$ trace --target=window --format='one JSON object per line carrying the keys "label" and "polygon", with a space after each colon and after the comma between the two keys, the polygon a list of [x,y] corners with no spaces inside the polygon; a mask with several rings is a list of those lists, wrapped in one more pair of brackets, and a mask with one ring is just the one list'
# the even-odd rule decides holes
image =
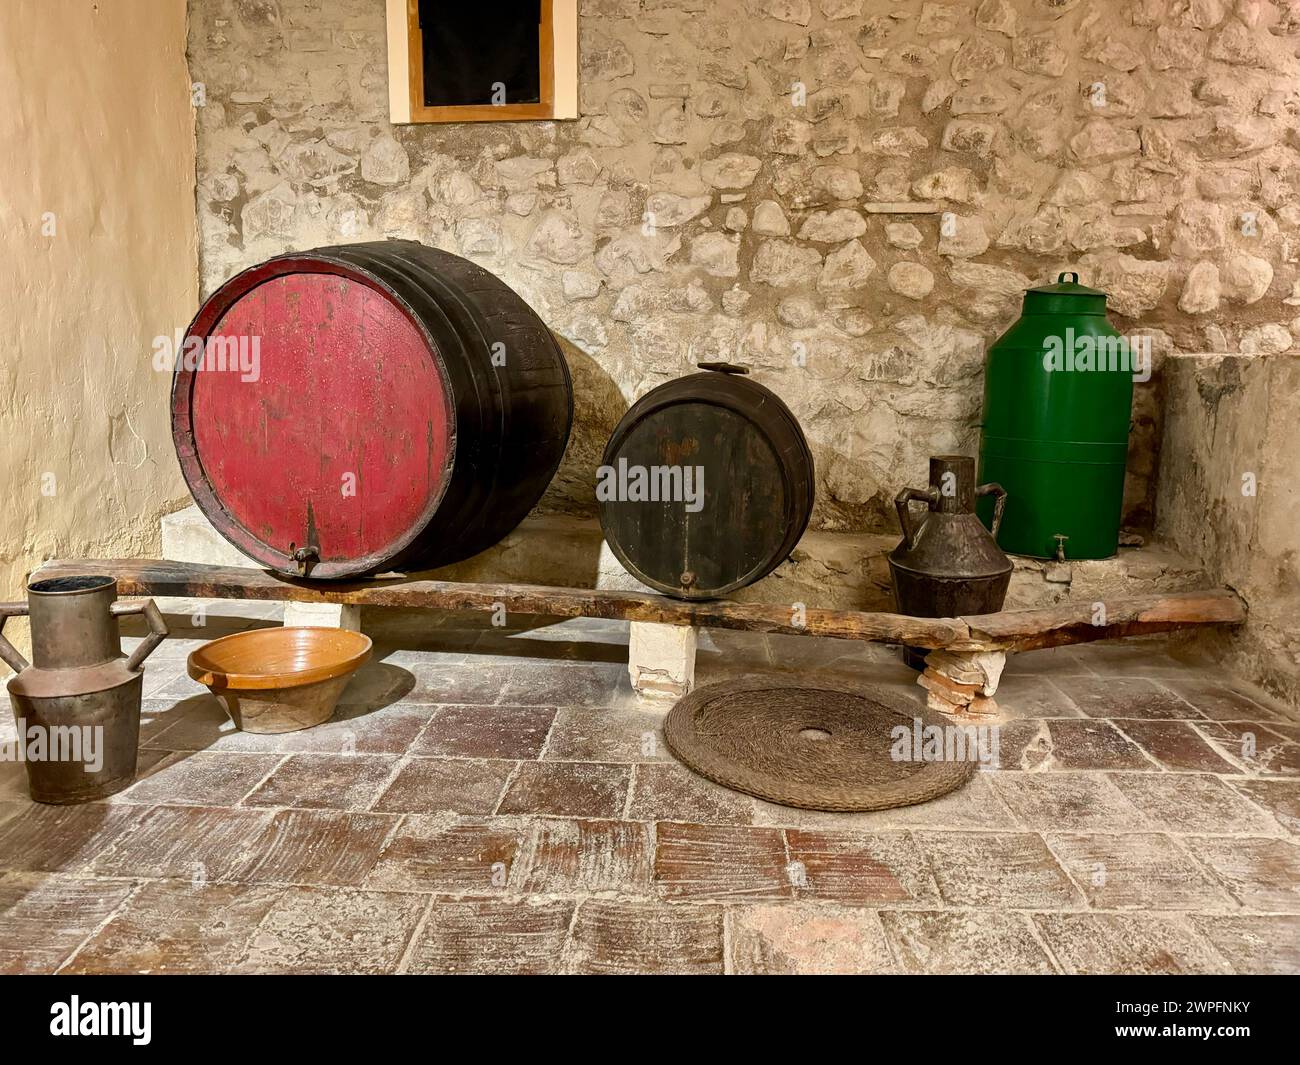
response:
{"label": "window", "polygon": [[466,3],[459,0],[388,0],[388,29],[390,116],[393,123],[417,123],[570,119],[578,117],[577,84],[577,0],[491,0]]}

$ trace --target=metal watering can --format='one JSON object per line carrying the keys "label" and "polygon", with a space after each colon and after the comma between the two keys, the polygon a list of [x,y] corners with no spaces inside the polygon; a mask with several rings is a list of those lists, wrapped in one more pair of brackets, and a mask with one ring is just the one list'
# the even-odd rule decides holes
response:
{"label": "metal watering can", "polygon": [[[113,577],[88,575],[39,580],[27,585],[28,601],[0,604],[0,630],[9,617],[30,615],[33,661],[29,664],[0,631],[0,657],[18,673],[8,682],[32,798],[38,802],[63,805],[91,801],[118,791],[132,783],[136,770],[143,673],[142,664],[169,632],[153,600],[118,603]],[[152,631],[129,656],[122,656],[117,618],[142,613]]]}

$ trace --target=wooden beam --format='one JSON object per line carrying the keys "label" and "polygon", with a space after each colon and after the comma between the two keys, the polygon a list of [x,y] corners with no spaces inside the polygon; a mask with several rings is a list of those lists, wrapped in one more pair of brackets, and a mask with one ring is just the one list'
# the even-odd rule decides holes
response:
{"label": "wooden beam", "polygon": [[965,625],[954,619],[923,619],[888,613],[872,613],[808,608],[798,620],[790,606],[738,603],[726,600],[686,602],[651,593],[509,584],[466,583],[396,578],[346,582],[304,581],[253,568],[224,567],[144,559],[109,559],[105,560],[59,560],[46,563],[31,576],[35,579],[92,573],[109,575],[117,579],[119,594],[126,596],[161,596],[343,603],[363,606],[491,611],[501,603],[509,613],[562,617],[590,617],[883,642],[903,642],[926,648],[945,646],[970,636]]}
{"label": "wooden beam", "polygon": [[589,617],[905,644],[931,649],[1020,651],[1208,625],[1243,623],[1247,606],[1235,592],[1222,589],[1114,599],[1101,604],[1085,603],[956,618],[914,618],[905,615],[808,608],[799,619],[788,606],[728,601],[686,602],[650,593],[513,584],[466,583],[388,578],[348,582],[311,581],[285,577],[260,569],[213,566],[146,559],[52,560],[33,572],[32,579],[100,573],[116,578],[121,596],[159,596],[340,603],[357,606],[492,611],[500,604],[510,613],[566,618]]}
{"label": "wooden beam", "polygon": [[1105,602],[1072,604],[1040,609],[1007,611],[977,616],[965,616],[960,619],[970,628],[971,642],[953,649],[1021,651],[1160,632],[1195,626],[1218,624],[1241,625],[1246,619],[1246,604],[1236,593],[1227,589],[1209,590],[1115,599]]}

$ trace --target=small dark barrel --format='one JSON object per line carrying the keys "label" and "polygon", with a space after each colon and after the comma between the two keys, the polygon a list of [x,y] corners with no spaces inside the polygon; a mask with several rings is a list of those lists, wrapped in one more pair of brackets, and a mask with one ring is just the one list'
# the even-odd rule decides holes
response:
{"label": "small dark barrel", "polygon": [[640,399],[619,422],[606,448],[597,486],[601,523],[611,549],[628,571],[645,584],[677,599],[719,598],[761,579],[788,557],[809,523],[815,482],[812,456],[798,422],[783,402],[770,390],[744,376],[745,368],[702,362],[705,371],[664,384]]}
{"label": "small dark barrel", "polygon": [[175,371],[172,400],[173,437],[182,470],[198,506],[231,543],[272,570],[318,578],[345,578],[385,570],[439,566],[470,556],[494,544],[518,524],[540,498],[563,456],[572,420],[572,393],[568,368],[551,332],[517,294],[493,274],[462,258],[409,241],[385,241],[324,248],[278,257],[236,275],[206,300],[189,329]]}

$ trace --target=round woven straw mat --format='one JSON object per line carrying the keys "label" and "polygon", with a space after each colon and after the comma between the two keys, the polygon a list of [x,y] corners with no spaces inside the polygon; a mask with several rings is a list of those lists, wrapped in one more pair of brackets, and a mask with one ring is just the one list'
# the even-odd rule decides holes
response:
{"label": "round woven straw mat", "polygon": [[914,721],[943,728],[947,723],[923,707],[871,688],[848,690],[807,682],[764,679],[714,684],[692,692],[673,707],[665,721],[665,737],[670,750],[692,770],[731,789],[783,805],[831,812],[872,811],[922,803],[954,790],[970,778],[976,767],[975,752],[968,749],[964,760],[904,760],[893,757],[900,724],[916,739]]}

